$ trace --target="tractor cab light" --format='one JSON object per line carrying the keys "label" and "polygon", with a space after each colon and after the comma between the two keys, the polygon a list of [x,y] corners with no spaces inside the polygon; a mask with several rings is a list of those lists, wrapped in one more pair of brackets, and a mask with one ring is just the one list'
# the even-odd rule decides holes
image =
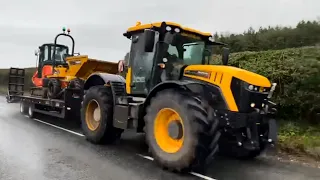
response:
{"label": "tractor cab light", "polygon": [[65,26],[64,28],[63,26],[62,31],[65,32],[66,30]]}
{"label": "tractor cab light", "polygon": [[70,28],[67,29],[68,34],[70,34]]}

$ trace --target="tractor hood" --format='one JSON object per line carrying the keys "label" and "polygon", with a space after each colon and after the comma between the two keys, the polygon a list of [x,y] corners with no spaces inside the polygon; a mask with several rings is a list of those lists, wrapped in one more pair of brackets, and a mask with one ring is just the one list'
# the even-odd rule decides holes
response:
{"label": "tractor hood", "polygon": [[190,65],[185,68],[184,72],[184,76],[212,82],[215,84],[219,84],[226,81],[230,82],[232,78],[233,77],[237,78],[250,84],[257,86],[267,87],[271,87],[271,84],[269,80],[265,77],[261,75],[242,69],[235,67],[230,66],[214,65]]}

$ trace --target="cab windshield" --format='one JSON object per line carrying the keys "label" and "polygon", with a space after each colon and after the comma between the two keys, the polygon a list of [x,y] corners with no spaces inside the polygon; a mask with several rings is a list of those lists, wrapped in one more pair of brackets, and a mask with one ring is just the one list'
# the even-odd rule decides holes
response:
{"label": "cab windshield", "polygon": [[[56,50],[54,55],[53,58],[54,60],[55,58],[55,61],[59,63],[59,62],[63,62],[65,61],[64,58],[67,54],[68,52],[68,48],[63,46],[56,46]],[[51,54],[53,54],[53,47],[51,50]]]}
{"label": "cab windshield", "polygon": [[169,43],[169,44],[165,58],[166,58],[170,61],[176,60],[180,63],[182,63],[186,65],[199,64],[206,64],[206,59],[210,57],[204,55],[207,53],[203,53],[206,51],[206,45],[205,41],[194,38],[179,35],[173,42]]}

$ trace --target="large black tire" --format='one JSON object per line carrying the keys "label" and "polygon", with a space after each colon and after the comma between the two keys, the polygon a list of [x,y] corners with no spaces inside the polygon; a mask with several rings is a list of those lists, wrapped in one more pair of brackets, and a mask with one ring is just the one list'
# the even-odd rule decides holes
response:
{"label": "large black tire", "polygon": [[[185,172],[188,171],[201,171],[205,169],[205,165],[209,162],[218,150],[218,142],[220,135],[220,131],[218,131],[218,120],[209,114],[204,104],[197,98],[190,94],[182,94],[177,91],[169,89],[160,92],[152,99],[150,104],[147,108],[147,113],[145,117],[145,123],[146,141],[149,147],[149,150],[157,163],[162,167],[171,171]],[[184,141],[182,147],[175,153],[168,153],[161,149],[156,140],[154,130],[154,125],[158,112],[164,108],[174,109],[182,119],[184,128]]]}
{"label": "large black tire", "polygon": [[25,102],[21,100],[20,103],[20,113],[22,114],[26,114],[28,111],[28,104]]}
{"label": "large black tire", "polygon": [[33,104],[28,104],[28,111],[27,116],[31,119],[35,117],[34,106]]}
{"label": "large black tire", "polygon": [[61,83],[59,79],[53,78],[51,79],[49,79],[48,86],[47,96],[51,99],[57,99],[61,96],[60,95],[59,93],[60,93],[62,89],[61,88]]}
{"label": "large black tire", "polygon": [[[81,125],[85,136],[87,140],[95,144],[107,144],[112,143],[121,137],[123,130],[113,127],[113,98],[112,93],[110,87],[100,86],[94,86],[89,89],[84,96],[81,109]],[[100,109],[100,122],[97,128],[93,130],[90,129],[88,123],[88,105],[93,101],[99,105]]]}

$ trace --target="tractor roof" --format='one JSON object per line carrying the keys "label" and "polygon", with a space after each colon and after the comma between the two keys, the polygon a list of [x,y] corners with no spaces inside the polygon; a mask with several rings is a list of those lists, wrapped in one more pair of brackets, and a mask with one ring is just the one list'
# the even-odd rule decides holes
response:
{"label": "tractor roof", "polygon": [[[146,29],[157,28],[155,29],[160,28],[163,22],[158,22],[147,24],[141,24],[141,22],[137,22],[136,25],[128,28],[126,33],[131,34],[135,32],[142,31]],[[212,35],[212,34],[207,32],[203,32],[198,30],[187,27],[185,27],[177,23],[173,22],[165,22],[167,26],[169,26],[173,28],[178,28],[183,31],[189,33],[195,34],[206,37],[211,37]]]}

